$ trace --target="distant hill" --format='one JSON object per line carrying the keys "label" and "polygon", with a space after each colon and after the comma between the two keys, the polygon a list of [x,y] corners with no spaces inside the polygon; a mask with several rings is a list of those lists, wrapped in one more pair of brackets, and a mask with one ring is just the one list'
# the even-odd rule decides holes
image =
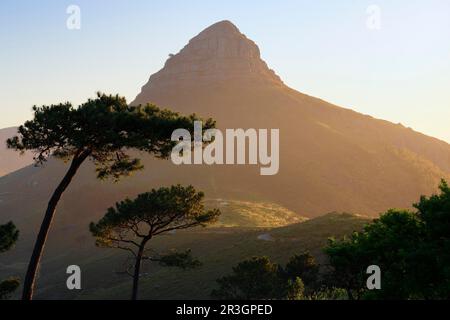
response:
{"label": "distant hill", "polygon": [[32,155],[28,153],[22,156],[18,153],[12,150],[8,150],[6,147],[6,140],[11,137],[17,134],[17,127],[12,127],[10,128],[0,129],[0,177],[22,168],[31,164],[32,162]]}
{"label": "distant hill", "polygon": [[307,220],[307,218],[300,216],[296,213],[289,210],[277,204],[264,202],[244,201],[217,199],[206,200],[206,206],[213,208],[217,208],[221,210],[221,214],[218,222],[214,225],[217,227],[260,227],[258,228],[264,227],[271,228],[285,226]]}

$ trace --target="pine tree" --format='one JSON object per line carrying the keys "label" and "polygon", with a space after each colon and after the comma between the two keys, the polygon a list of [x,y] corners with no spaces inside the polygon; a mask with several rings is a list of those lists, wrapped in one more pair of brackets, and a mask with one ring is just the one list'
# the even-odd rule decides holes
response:
{"label": "pine tree", "polygon": [[[194,114],[188,117],[166,110],[162,110],[153,105],[132,107],[127,105],[126,99],[117,95],[113,96],[98,93],[98,98],[89,100],[78,107],[74,107],[69,103],[48,106],[34,107],[34,118],[18,128],[18,135],[7,140],[7,147],[22,152],[29,150],[33,151],[35,155],[34,160],[38,166],[51,157],[62,159],[70,163],[68,170],[50,198],[36,241],[25,278],[22,299],[31,300],[33,296],[36,274],[45,245],[48,234],[58,203],[82,164],[89,158],[96,165],[97,175],[99,179],[111,178],[117,181],[121,178],[143,168],[139,159],[130,155],[131,150],[143,151],[163,159],[168,157],[175,143],[171,139],[172,131],[181,128],[194,132],[194,121],[199,120]],[[213,128],[214,122],[209,119],[204,123],[204,127]]]}
{"label": "pine tree", "polygon": [[203,203],[204,194],[195,190],[192,186],[184,187],[178,185],[167,188],[162,188],[138,195],[134,200],[127,199],[117,204],[114,208],[110,208],[102,219],[97,223],[91,223],[90,228],[91,233],[96,237],[96,244],[101,247],[114,248],[125,250],[131,254],[134,260],[134,271],[129,273],[133,278],[132,300],[137,300],[141,264],[143,260],[156,261],[165,266],[174,266],[185,268],[198,266],[199,262],[192,258],[189,251],[161,256],[146,254],[147,243],[156,236],[173,231],[203,226],[215,221],[220,213],[218,210],[205,210]]}

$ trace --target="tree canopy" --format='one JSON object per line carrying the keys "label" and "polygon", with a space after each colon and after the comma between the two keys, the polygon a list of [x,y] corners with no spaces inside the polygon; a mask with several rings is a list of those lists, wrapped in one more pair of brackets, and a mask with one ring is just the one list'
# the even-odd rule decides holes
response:
{"label": "tree canopy", "polygon": [[279,265],[271,262],[268,257],[255,257],[243,261],[233,268],[232,274],[223,277],[217,280],[219,287],[211,293],[214,298],[228,300],[253,300],[276,299],[281,299],[283,287],[279,272]]}
{"label": "tree canopy", "polygon": [[[268,257],[256,257],[240,262],[232,269],[232,273],[217,280],[218,288],[212,291],[212,296],[215,298],[229,300],[256,300],[267,299],[271,300],[276,299],[301,300],[311,298],[319,289],[317,285],[317,278],[319,266],[316,263],[314,258],[307,252],[292,256],[284,268],[278,264],[271,262]],[[305,284],[303,278],[307,279],[308,283],[308,288]]]}
{"label": "tree canopy", "polygon": [[297,278],[301,279],[302,283],[307,289],[307,291],[312,292],[319,287],[318,279],[319,271],[319,266],[316,262],[314,257],[308,252],[303,252],[303,253],[292,256],[289,260],[284,269],[285,274],[289,280],[290,279],[294,284]]}
{"label": "tree canopy", "polygon": [[178,185],[151,190],[146,193],[140,194],[133,200],[127,199],[117,203],[115,207],[109,208],[105,216],[96,223],[91,223],[90,228],[92,234],[96,237],[97,245],[104,247],[113,247],[123,244],[134,245],[131,239],[152,237],[164,233],[171,231],[190,228],[198,226],[203,226],[214,221],[220,213],[217,209],[211,210],[205,210],[203,202],[204,194],[195,190],[192,186],[185,187]]}
{"label": "tree canopy", "polygon": [[[47,160],[51,156],[68,160],[74,157],[90,157],[96,165],[99,178],[112,177],[116,179],[131,172],[142,168],[138,158],[130,156],[128,151],[132,149],[150,153],[159,158],[167,158],[175,144],[171,139],[172,132],[180,127],[193,132],[195,120],[202,120],[195,115],[184,116],[172,111],[161,109],[151,104],[135,106],[129,106],[123,97],[98,93],[96,99],[91,99],[77,107],[68,102],[49,106],[33,107],[34,115],[33,119],[24,123],[18,130],[19,135],[7,140],[7,147],[23,152],[29,149],[35,153],[35,162],[39,164]],[[204,121],[203,127],[212,128],[215,124],[213,120],[208,119]]]}
{"label": "tree canopy", "polygon": [[190,250],[181,253],[175,252],[164,255],[146,253],[146,244],[154,237],[162,234],[209,224],[215,221],[221,212],[216,209],[206,210],[203,203],[204,194],[195,190],[192,186],[185,187],[178,185],[165,188],[154,189],[149,192],[138,195],[136,199],[127,199],[118,203],[113,207],[109,208],[105,216],[96,223],[90,223],[90,231],[96,238],[96,244],[101,247],[114,248],[125,250],[131,253],[135,261],[133,273],[128,272],[134,278],[132,299],[136,299],[141,264],[142,260],[156,261],[165,266],[176,266],[184,269],[197,266],[199,262],[191,257]]}
{"label": "tree canopy", "polygon": [[5,252],[11,249],[12,247],[16,242],[18,240],[19,232],[13,222],[8,222],[7,224],[1,225],[0,226],[0,253]]}
{"label": "tree canopy", "polygon": [[[12,248],[18,239],[19,233],[15,225],[11,222],[0,226],[0,253],[6,252]],[[17,289],[20,284],[19,279],[15,278],[11,278],[0,282],[0,300],[9,298],[12,293]]]}
{"label": "tree canopy", "polygon": [[[172,133],[177,129],[182,128],[194,132],[194,121],[202,121],[194,115],[182,116],[175,112],[160,109],[154,105],[148,104],[144,106],[128,106],[126,98],[98,93],[96,99],[91,99],[77,107],[73,107],[69,102],[50,106],[33,107],[34,118],[18,128],[18,135],[7,140],[7,147],[22,152],[29,150],[33,152],[36,165],[42,164],[50,157],[60,158],[71,163],[65,175],[50,198],[35,244],[25,278],[24,284],[23,299],[32,300],[37,270],[56,209],[60,199],[79,169],[86,159],[91,159],[96,167],[97,177],[101,179],[112,178],[117,182],[120,178],[143,168],[138,157],[132,156],[131,151],[145,152],[164,159],[168,157],[177,142],[172,140]],[[215,125],[213,120],[209,119],[204,122],[204,127],[211,128]]]}
{"label": "tree canopy", "polygon": [[[332,269],[331,278],[334,285],[346,289],[350,298],[383,299],[444,299],[450,297],[450,189],[444,180],[440,186],[440,193],[429,197],[423,196],[415,206],[418,211],[414,212],[406,210],[390,210],[366,226],[363,231],[354,233],[351,237],[339,241],[331,240],[325,251],[329,258],[329,262]],[[381,290],[368,291],[366,287],[366,268],[371,265],[378,265],[382,273]]]}

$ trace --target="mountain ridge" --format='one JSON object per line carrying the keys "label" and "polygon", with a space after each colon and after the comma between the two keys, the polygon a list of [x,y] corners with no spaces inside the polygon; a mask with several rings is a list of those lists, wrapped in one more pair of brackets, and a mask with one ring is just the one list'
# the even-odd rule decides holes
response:
{"label": "mountain ridge", "polygon": [[214,83],[233,80],[237,78],[241,80],[266,83],[273,85],[283,86],[284,84],[280,78],[273,70],[268,68],[267,64],[261,58],[260,51],[257,45],[240,32],[238,28],[228,20],[223,20],[208,27],[193,38],[176,54],[169,57],[163,68],[151,76],[147,84],[143,86],[141,92],[131,104],[145,103],[147,91],[175,90],[181,88],[203,85],[209,86]]}

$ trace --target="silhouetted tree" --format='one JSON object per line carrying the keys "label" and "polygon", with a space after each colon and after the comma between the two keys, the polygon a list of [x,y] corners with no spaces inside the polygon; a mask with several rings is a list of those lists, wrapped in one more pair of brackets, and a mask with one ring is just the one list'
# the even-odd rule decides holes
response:
{"label": "silhouetted tree", "polygon": [[7,224],[1,225],[0,226],[0,253],[2,253],[7,251],[11,249],[12,247],[16,242],[18,240],[19,232],[13,222],[8,222]]}
{"label": "silhouetted tree", "polygon": [[309,293],[311,293],[318,288],[318,282],[319,266],[316,262],[314,257],[308,252],[304,252],[297,255],[292,256],[289,260],[284,269],[286,277],[295,282],[297,278],[301,279],[304,285],[309,290],[305,290]]}
{"label": "silhouetted tree", "polygon": [[287,291],[286,295],[286,299],[289,300],[304,300],[305,298],[305,293],[304,295],[305,288],[304,284],[301,278],[297,277],[296,278],[288,280],[287,287],[286,291]]}
{"label": "silhouetted tree", "polygon": [[430,299],[450,299],[450,188],[447,182],[442,180],[439,188],[441,193],[428,197],[422,196],[419,202],[413,206],[418,210],[418,215],[425,227],[424,236],[424,240],[417,249],[412,259],[421,262],[413,265],[414,271],[413,276],[421,289],[423,296]]}
{"label": "silhouetted tree", "polygon": [[214,298],[228,300],[251,300],[274,299],[280,299],[284,298],[287,282],[284,281],[280,275],[280,266],[270,261],[268,257],[255,257],[241,262],[235,267],[233,267],[233,271],[231,275],[225,276],[217,280],[219,287],[211,293]]}
{"label": "silhouetted tree", "polygon": [[[34,119],[26,122],[18,130],[19,135],[8,139],[7,147],[23,152],[29,149],[35,153],[34,159],[37,165],[42,164],[51,156],[71,162],[67,172],[51,197],[39,231],[27,271],[24,283],[23,299],[32,299],[36,273],[46,241],[47,237],[59,200],[86,159],[91,159],[97,167],[97,175],[101,180],[111,177],[117,181],[121,177],[143,168],[138,158],[132,157],[129,152],[134,149],[152,154],[159,158],[167,158],[176,142],[171,141],[172,132],[176,129],[183,128],[193,132],[193,122],[198,118],[194,115],[186,117],[167,110],[162,110],[153,105],[132,107],[127,105],[125,98],[117,96],[105,95],[99,93],[97,99],[91,99],[77,108],[68,103],[48,106],[34,107]],[[214,123],[210,118],[204,125],[205,128],[213,127]]]}
{"label": "silhouetted tree", "polygon": [[[8,223],[0,226],[0,253],[6,252],[12,248],[18,239],[19,233],[15,226],[12,222]],[[6,299],[17,289],[20,284],[19,280],[16,278],[12,278],[0,282],[0,300]]]}
{"label": "silhouetted tree", "polygon": [[[211,296],[214,298],[228,300],[251,300],[270,299],[294,300],[342,299],[342,291],[338,292],[337,290],[319,285],[319,266],[315,261],[314,257],[307,252],[292,256],[284,268],[277,264],[273,263],[266,257],[256,257],[240,262],[233,270],[232,274],[223,277],[217,280],[218,288],[212,291]],[[310,287],[306,288],[304,281],[301,276],[305,277],[309,281]]]}
{"label": "silhouetted tree", "polygon": [[157,261],[164,265],[185,268],[198,265],[198,261],[192,259],[189,251],[182,253],[176,253],[166,256],[150,256],[145,253],[147,243],[154,237],[172,231],[192,228],[198,226],[204,226],[215,221],[220,213],[218,210],[205,210],[203,202],[204,194],[195,190],[192,186],[184,187],[178,185],[167,188],[154,189],[150,192],[138,195],[136,199],[132,200],[128,199],[116,204],[115,208],[110,208],[104,217],[97,223],[91,223],[90,230],[96,238],[96,244],[101,247],[116,248],[130,252],[135,260],[133,274],[132,300],[137,299],[140,271],[142,260]]}
{"label": "silhouetted tree", "polygon": [[354,233],[350,238],[344,237],[343,241],[337,241],[334,239],[330,239],[328,245],[324,250],[328,256],[330,269],[325,276],[326,284],[329,288],[344,288],[349,299],[352,300],[359,299],[364,289],[365,268],[369,265],[364,259],[366,255],[358,249],[356,241],[358,234]]}
{"label": "silhouetted tree", "polygon": [[[416,213],[404,210],[391,210],[366,226],[363,231],[354,233],[351,237],[340,241],[331,241],[329,245],[325,250],[328,256],[332,270],[331,277],[333,285],[346,289],[350,299],[364,298],[369,299],[400,299],[425,298],[424,284],[430,279],[425,281],[418,279],[419,273],[416,267],[421,266],[421,272],[426,274],[419,277],[430,277],[427,273],[433,265],[426,266],[422,253],[424,245],[428,246],[424,237],[425,226]],[[382,273],[381,290],[368,291],[366,285],[367,276],[366,271],[369,265],[376,265],[380,267]],[[446,254],[442,252],[438,254]]]}
{"label": "silhouetted tree", "polygon": [[[333,272],[330,277],[349,292],[350,298],[352,292],[357,292],[359,297],[370,299],[450,299],[450,188],[446,182],[442,181],[440,185],[440,193],[428,197],[422,196],[419,202],[413,206],[418,210],[414,212],[402,210],[391,210],[365,227],[363,231],[355,233],[348,239],[341,241],[332,241],[325,251],[329,257]],[[382,276],[382,290],[367,291],[365,280],[367,276],[365,272],[366,268],[373,263],[381,268]]]}

